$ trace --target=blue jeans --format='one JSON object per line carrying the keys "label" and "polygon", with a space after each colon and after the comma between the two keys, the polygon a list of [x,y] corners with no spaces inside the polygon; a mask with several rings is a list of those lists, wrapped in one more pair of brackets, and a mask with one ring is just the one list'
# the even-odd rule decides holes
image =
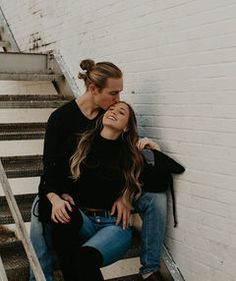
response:
{"label": "blue jeans", "polygon": [[132,233],[130,228],[123,230],[121,224],[117,226],[115,225],[116,221],[116,217],[108,216],[109,217],[93,216],[87,216],[85,210],[84,214],[82,211],[83,223],[81,230],[80,228],[79,237],[80,241],[82,241],[82,246],[87,246],[92,247],[98,250],[101,254],[103,258],[103,266],[108,265],[122,258],[131,246],[132,238]]}
{"label": "blue jeans", "polygon": [[135,209],[140,215],[143,221],[142,225],[141,236],[141,247],[140,260],[141,264],[140,273],[145,273],[157,271],[160,267],[161,260],[162,248],[164,240],[166,228],[167,214],[167,193],[157,193],[143,192],[142,194],[133,204]]}
{"label": "blue jeans", "polygon": [[[38,206],[37,201],[38,203],[39,198],[37,195],[32,205],[31,214],[30,237],[30,239],[34,248],[45,276],[46,280],[49,281],[53,281],[53,260],[52,239],[52,226],[50,223],[46,223],[42,224],[38,219]],[[36,280],[31,269],[30,270],[30,275],[29,280],[32,281],[36,281]]]}
{"label": "blue jeans", "polygon": [[[141,264],[140,273],[152,272],[158,270],[160,266],[161,256],[166,227],[167,213],[167,198],[166,193],[154,193],[144,192],[134,203],[134,207],[138,212],[143,220],[142,231],[142,238],[140,260]],[[42,234],[42,223],[38,221],[38,218],[31,214],[31,226],[30,233],[32,243],[38,256],[47,281],[53,281],[52,268],[52,254],[51,249],[45,242],[45,238],[51,235],[50,228],[45,228],[45,233],[48,229],[48,235],[44,236]],[[30,277],[30,281],[35,281],[31,272]],[[33,205],[34,207],[37,197],[36,198]],[[37,214],[37,205],[35,209]]]}

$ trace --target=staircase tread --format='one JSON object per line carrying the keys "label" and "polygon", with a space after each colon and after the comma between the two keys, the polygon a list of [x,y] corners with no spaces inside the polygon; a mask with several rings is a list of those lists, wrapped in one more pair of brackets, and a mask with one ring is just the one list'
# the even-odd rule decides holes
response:
{"label": "staircase tread", "polygon": [[[19,208],[23,219],[25,222],[29,222],[30,220],[32,203],[34,199],[36,196],[36,194],[25,194],[23,195],[15,195],[15,198],[17,202]],[[1,212],[0,213],[0,223],[3,224],[7,224],[14,223],[14,221],[10,212],[5,196],[1,196],[0,199]],[[0,240],[1,242],[1,238]]]}
{"label": "staircase tread", "polygon": [[8,178],[25,177],[40,176],[42,173],[43,168],[42,161],[42,155],[28,155],[26,156],[13,156],[1,157],[2,163]]}
{"label": "staircase tread", "polygon": [[58,94],[52,95],[29,95],[31,94],[24,95],[11,95],[3,94],[5,95],[0,95],[0,101],[19,101],[17,100],[24,101],[28,101],[35,100],[33,101],[39,100],[37,101],[55,100],[68,100],[72,99],[70,97],[66,97]]}
{"label": "staircase tread", "polygon": [[62,74],[48,73],[14,73],[0,72],[0,80],[10,81],[14,80],[15,81],[53,81],[59,81],[65,78],[64,77]]}
{"label": "staircase tread", "polygon": [[43,139],[44,137],[46,127],[46,123],[2,123],[4,124],[0,124],[0,140],[20,140],[39,139]]}
{"label": "staircase tread", "polygon": [[73,98],[71,97],[65,97],[57,95],[6,95],[0,95],[0,108],[6,108],[10,109],[17,108],[56,108],[66,103]]}

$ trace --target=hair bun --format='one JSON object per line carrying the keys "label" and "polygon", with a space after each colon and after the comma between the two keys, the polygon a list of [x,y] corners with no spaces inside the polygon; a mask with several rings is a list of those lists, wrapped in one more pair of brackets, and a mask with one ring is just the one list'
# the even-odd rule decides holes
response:
{"label": "hair bun", "polygon": [[89,59],[85,59],[81,61],[80,66],[82,70],[89,71],[95,66],[95,62],[93,60]]}

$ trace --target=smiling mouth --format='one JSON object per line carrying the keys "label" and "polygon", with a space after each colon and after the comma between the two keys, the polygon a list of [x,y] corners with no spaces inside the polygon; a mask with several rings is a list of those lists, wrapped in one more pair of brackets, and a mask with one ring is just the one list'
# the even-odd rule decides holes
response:
{"label": "smiling mouth", "polygon": [[111,120],[116,121],[116,118],[112,116],[108,116],[110,117],[106,117]]}

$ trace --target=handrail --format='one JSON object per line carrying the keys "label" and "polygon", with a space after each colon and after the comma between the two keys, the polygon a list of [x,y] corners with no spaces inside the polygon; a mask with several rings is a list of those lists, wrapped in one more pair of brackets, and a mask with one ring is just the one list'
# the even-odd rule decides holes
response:
{"label": "handrail", "polygon": [[[10,186],[9,182],[2,164],[1,159],[0,162],[0,181],[9,207],[13,218],[15,222],[18,235],[22,242],[29,261],[31,267],[35,277],[37,281],[46,281],[44,274],[42,270],[34,249],[30,240],[23,220],[20,211],[13,193]],[[4,278],[3,281],[5,281]]]}
{"label": "handrail", "polygon": [[10,50],[16,52],[20,52],[19,46],[18,45],[14,37],[7,21],[2,10],[1,5],[0,7],[0,23],[4,28],[4,35],[5,35],[3,39],[10,42]]}
{"label": "handrail", "polygon": [[5,271],[1,257],[0,255],[0,281],[8,281],[8,279]]}

